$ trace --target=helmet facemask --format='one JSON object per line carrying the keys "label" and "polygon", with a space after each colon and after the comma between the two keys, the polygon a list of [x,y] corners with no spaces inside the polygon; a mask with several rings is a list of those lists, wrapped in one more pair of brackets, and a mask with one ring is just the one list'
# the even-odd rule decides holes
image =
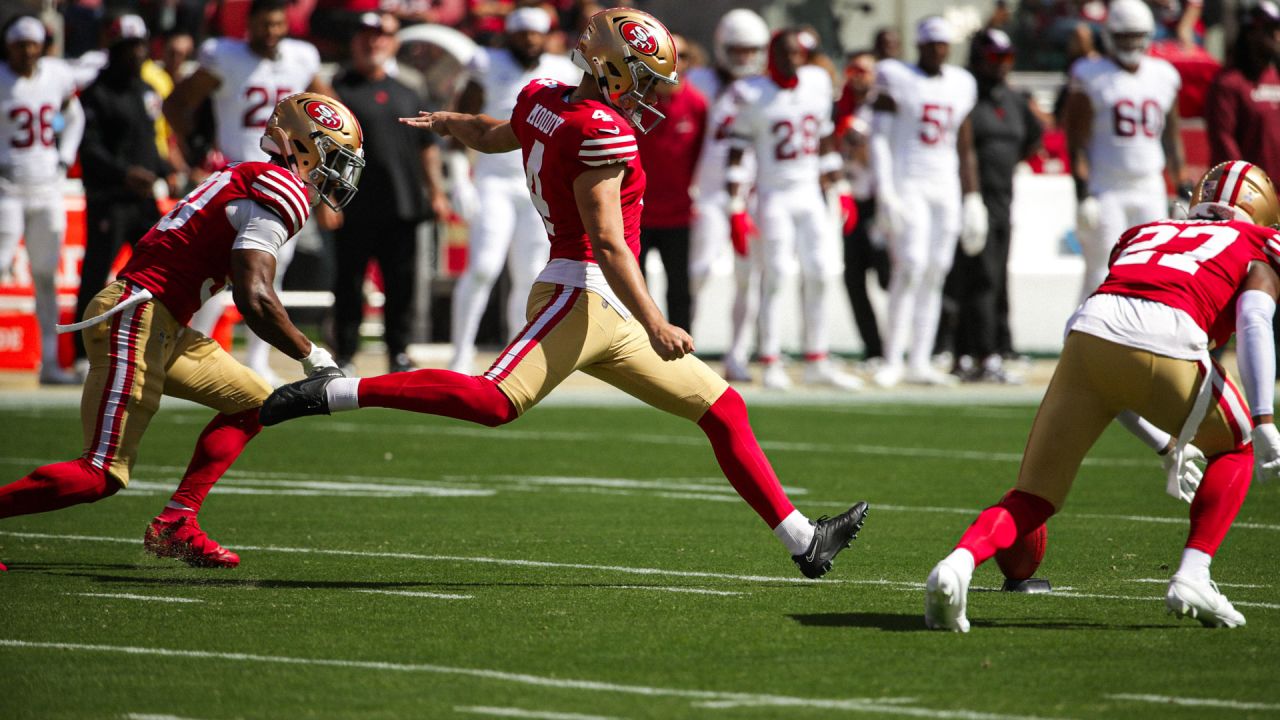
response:
{"label": "helmet facemask", "polygon": [[599,80],[602,91],[610,104],[620,111],[636,129],[643,133],[648,133],[667,116],[645,100],[657,89],[659,83],[675,86],[679,82],[673,77],[667,77],[657,73],[645,63],[634,56],[628,56],[626,60],[626,70],[630,73],[632,80],[630,89],[615,96],[609,93],[606,69],[600,66],[599,60],[595,60],[597,71],[596,75]]}
{"label": "helmet facemask", "polygon": [[320,155],[320,163],[309,174],[308,182],[315,187],[320,198],[334,211],[341,211],[355,196],[365,163],[362,150],[353,151],[337,143],[331,137],[317,132],[315,139],[316,148]]}

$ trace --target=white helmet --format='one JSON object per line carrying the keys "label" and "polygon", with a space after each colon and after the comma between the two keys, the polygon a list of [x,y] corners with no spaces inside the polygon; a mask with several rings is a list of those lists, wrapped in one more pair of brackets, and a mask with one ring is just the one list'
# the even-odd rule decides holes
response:
{"label": "white helmet", "polygon": [[1108,51],[1124,65],[1133,66],[1138,64],[1150,45],[1155,29],[1154,18],[1150,8],[1141,0],[1114,0],[1109,7],[1104,38]]}
{"label": "white helmet", "polygon": [[[770,30],[760,15],[748,9],[739,8],[730,11],[723,16],[716,28],[714,39],[714,52],[718,65],[728,71],[735,77],[743,77],[762,73],[766,59],[766,48],[770,39]],[[734,63],[729,52],[729,48],[752,48],[756,50],[746,62]]]}

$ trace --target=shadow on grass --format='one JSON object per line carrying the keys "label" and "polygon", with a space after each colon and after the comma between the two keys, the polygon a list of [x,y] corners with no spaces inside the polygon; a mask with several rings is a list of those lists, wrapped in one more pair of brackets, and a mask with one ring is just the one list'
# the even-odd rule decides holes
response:
{"label": "shadow on grass", "polygon": [[[796,614],[789,616],[802,625],[812,627],[848,627],[873,628],[888,632],[909,632],[928,631],[921,613],[853,613],[840,613]],[[1131,624],[1099,622],[1077,619],[1063,619],[1057,620],[1035,619],[1011,620],[987,619],[971,620],[971,626],[981,628],[1021,628],[1045,630],[1110,630],[1114,631],[1161,630],[1178,629],[1176,624]]]}

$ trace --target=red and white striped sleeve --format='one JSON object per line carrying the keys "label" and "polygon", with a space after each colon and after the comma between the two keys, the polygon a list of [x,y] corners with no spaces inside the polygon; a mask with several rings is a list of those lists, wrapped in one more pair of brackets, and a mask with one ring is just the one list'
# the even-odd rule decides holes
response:
{"label": "red and white striped sleeve", "polygon": [[577,156],[580,162],[591,167],[598,167],[614,163],[627,163],[638,156],[639,151],[636,139],[629,126],[619,120],[618,125],[610,125],[588,128],[584,134]]}
{"label": "red and white striped sleeve", "polygon": [[249,197],[272,211],[283,221],[290,237],[296,234],[306,222],[309,216],[310,208],[305,185],[295,174],[283,168],[263,165],[264,170],[256,175],[250,187]]}

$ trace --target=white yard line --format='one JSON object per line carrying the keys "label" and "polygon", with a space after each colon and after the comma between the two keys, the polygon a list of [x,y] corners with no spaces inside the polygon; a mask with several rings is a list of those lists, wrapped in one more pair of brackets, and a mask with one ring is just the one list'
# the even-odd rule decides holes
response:
{"label": "white yard line", "polygon": [[131,713],[127,713],[121,717],[125,720],[193,720],[189,718],[185,718],[173,715],[165,714]]}
{"label": "white yard line", "polygon": [[[1215,582],[1220,587],[1250,589],[1265,589],[1270,587],[1269,585],[1241,583]],[[1169,578],[1140,578],[1130,580],[1130,582],[1152,584],[1167,585],[1169,582]]]}
{"label": "white yard line", "polygon": [[[1164,601],[1164,596],[1132,596],[1124,595],[1071,592],[1063,592],[1056,590],[1049,593],[1045,593],[1037,596],[1044,597],[1101,599],[1135,601]],[[1280,610],[1280,604],[1233,600],[1232,605],[1242,607],[1249,607],[1265,609]]]}
{"label": "white yard line", "polygon": [[1280,711],[1280,704],[1248,702],[1232,700],[1225,700],[1193,698],[1147,694],[1126,694],[1109,694],[1105,696],[1110,699],[1184,706],[1217,708],[1246,711]]}
{"label": "white yard line", "polygon": [[419,591],[404,591],[372,589],[356,589],[352,592],[371,594],[440,599],[457,600],[464,600],[473,599],[473,595],[438,593]]}
{"label": "white yard line", "polygon": [[265,655],[246,653],[74,643],[28,641],[13,639],[0,639],[0,647],[35,650],[60,650],[85,653],[109,653],[149,657],[185,658],[245,663],[344,668],[388,672],[417,673],[467,677],[519,685],[585,692],[601,692],[655,698],[670,698],[701,702],[725,701],[764,706],[785,706],[836,709],[875,714],[962,720],[1040,720],[1034,717],[986,713],[969,710],[924,708],[901,705],[901,698],[822,699],[750,693],[737,693],[625,684],[591,680],[551,677],[486,669],[427,664]]}
{"label": "white yard line", "polygon": [[201,603],[205,601],[199,599],[175,597],[142,595],[123,593],[103,593],[81,592],[79,593],[67,593],[67,594],[87,597],[91,597],[145,601],[163,602],[172,603]]}
{"label": "white yard line", "polygon": [[532,710],[510,707],[478,706],[455,706],[453,710],[460,713],[481,715],[497,717],[523,718],[533,720],[621,720],[616,717],[559,712]]}

